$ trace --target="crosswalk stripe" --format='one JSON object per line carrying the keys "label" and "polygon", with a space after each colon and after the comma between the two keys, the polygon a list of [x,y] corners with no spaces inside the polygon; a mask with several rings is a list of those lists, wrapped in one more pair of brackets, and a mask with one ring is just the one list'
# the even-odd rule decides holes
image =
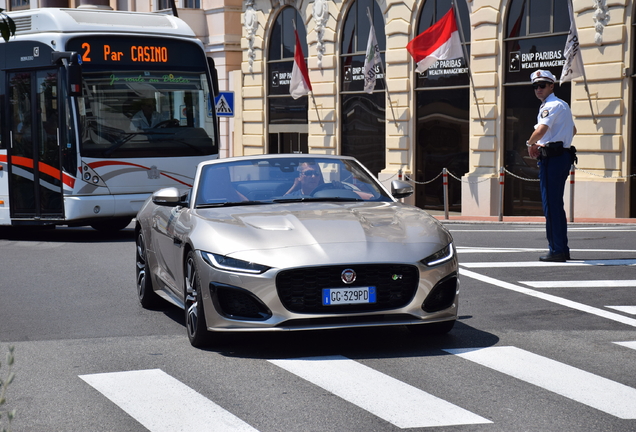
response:
{"label": "crosswalk stripe", "polygon": [[577,281],[571,280],[569,281],[520,281],[519,283],[530,286],[534,288],[596,288],[605,287],[609,288],[618,287],[636,287],[636,280],[579,280]]}
{"label": "crosswalk stripe", "polygon": [[627,342],[613,342],[616,344],[629,348],[636,350],[636,341],[631,341]]}
{"label": "crosswalk stripe", "polygon": [[159,369],[82,375],[78,376],[112,401],[151,432],[175,432],[180,431],[215,432],[258,432],[257,430],[197,392]]}
{"label": "crosswalk stripe", "polygon": [[636,319],[628,317],[576,302],[539,291],[534,290],[490,277],[468,270],[460,268],[460,275],[468,277],[506,289],[523,294],[535,297],[577,310],[622,323],[636,328]]}
{"label": "crosswalk stripe", "polygon": [[621,312],[633,315],[636,315],[636,306],[605,306],[605,307],[620,311]]}
{"label": "crosswalk stripe", "polygon": [[636,259],[632,259],[584,260],[572,260],[564,262],[553,262],[531,261],[499,262],[461,262],[461,254],[460,256],[460,266],[468,268],[523,268],[569,266],[571,267],[582,266],[636,266]]}
{"label": "crosswalk stripe", "polygon": [[491,347],[472,349],[445,349],[445,351],[519,379],[589,406],[622,419],[636,419],[636,389],[627,386],[559,362],[515,347]]}
{"label": "crosswalk stripe", "polygon": [[492,423],[490,421],[412,386],[343,356],[323,356],[268,361],[350,402],[400,428],[409,428]]}

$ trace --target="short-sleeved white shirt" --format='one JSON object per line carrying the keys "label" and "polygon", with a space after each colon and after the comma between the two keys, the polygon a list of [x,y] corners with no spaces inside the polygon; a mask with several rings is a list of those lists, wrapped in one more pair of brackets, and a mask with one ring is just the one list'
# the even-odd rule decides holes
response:
{"label": "short-sleeved white shirt", "polygon": [[537,125],[535,125],[535,129],[542,124],[548,126],[548,130],[544,136],[538,141],[538,144],[545,144],[549,142],[563,142],[564,148],[570,148],[573,137],[574,124],[571,111],[569,106],[566,102],[556,97],[552,92],[545,100],[541,106],[537,118]]}

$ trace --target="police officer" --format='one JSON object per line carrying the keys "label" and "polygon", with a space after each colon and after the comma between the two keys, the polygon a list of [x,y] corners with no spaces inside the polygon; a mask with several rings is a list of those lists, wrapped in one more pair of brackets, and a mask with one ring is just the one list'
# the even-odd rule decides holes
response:
{"label": "police officer", "polygon": [[540,261],[564,262],[570,258],[567,234],[567,222],[563,198],[566,181],[575,156],[571,146],[573,137],[576,133],[571,111],[568,104],[554,95],[554,85],[556,78],[550,71],[538,70],[531,74],[531,79],[535,95],[542,101],[534,131],[526,143],[530,156],[539,160],[539,177],[543,208],[546,221],[546,234],[549,245],[549,254],[540,257]]}

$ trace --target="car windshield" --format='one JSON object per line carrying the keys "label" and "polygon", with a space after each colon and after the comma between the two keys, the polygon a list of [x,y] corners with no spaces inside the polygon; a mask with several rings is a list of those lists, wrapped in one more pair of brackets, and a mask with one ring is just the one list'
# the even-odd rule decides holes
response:
{"label": "car windshield", "polygon": [[346,202],[359,201],[392,201],[391,197],[380,187],[378,183],[356,160],[314,157],[300,158],[265,158],[253,159],[208,164],[202,168],[196,194],[195,207],[200,208],[234,205],[244,205],[315,201],[342,201]]}

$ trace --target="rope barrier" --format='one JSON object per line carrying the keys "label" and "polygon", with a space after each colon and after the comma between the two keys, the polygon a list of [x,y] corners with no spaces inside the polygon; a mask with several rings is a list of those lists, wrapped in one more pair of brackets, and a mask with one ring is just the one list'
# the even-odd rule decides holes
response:
{"label": "rope barrier", "polygon": [[615,177],[610,175],[610,176],[599,175],[599,174],[588,171],[577,167],[576,170],[587,174],[593,176],[606,179],[628,179],[632,177],[636,177],[636,174],[629,175],[625,176],[621,176]]}
{"label": "rope barrier", "polygon": [[506,174],[511,175],[511,176],[524,181],[530,181],[537,182],[539,181],[538,177],[537,179],[531,179],[522,177],[511,172],[504,167],[502,167]]}
{"label": "rope barrier", "polygon": [[422,182],[420,182],[410,178],[407,174],[404,175],[406,179],[416,184],[424,185],[429,184],[438,179],[442,174],[442,172],[440,172],[436,177],[428,181]]}
{"label": "rope barrier", "polygon": [[[475,181],[463,180],[445,168],[443,168],[441,172],[432,179],[424,182],[417,181],[404,174],[404,179],[418,185],[426,185],[435,181],[441,176],[443,176],[443,182],[445,218],[448,219],[448,176],[462,183],[475,184],[496,179],[496,177],[488,177]],[[572,164],[570,171],[570,211],[569,220],[573,223],[574,202],[575,171],[579,171],[589,175],[606,179],[628,179],[636,176],[636,174],[615,177],[611,175],[609,176],[601,175],[585,170],[579,168]],[[513,173],[502,166],[498,174],[492,173],[498,176],[500,189],[499,210],[499,219],[501,222],[503,215],[503,197],[505,178],[506,174],[522,181],[539,182],[539,178],[525,178]],[[391,178],[399,174],[400,180],[402,176],[402,169],[398,174],[394,174]]]}
{"label": "rope barrier", "polygon": [[[575,164],[576,171],[577,171],[596,177],[607,179],[628,179],[636,176],[635,174],[623,176],[611,176],[602,175],[579,168]],[[483,182],[492,180],[495,177],[488,177],[478,180],[465,180],[457,176],[450,171],[447,170],[447,175],[460,182],[470,184],[477,184]],[[443,169],[437,176],[430,180],[426,181],[417,181],[405,174],[404,175],[405,179],[415,184],[424,185],[432,183],[443,175]],[[537,178],[526,178],[518,175],[510,171],[504,167],[502,167],[506,174],[523,181],[537,182],[541,181]],[[396,176],[398,174],[394,174],[390,179]]]}

